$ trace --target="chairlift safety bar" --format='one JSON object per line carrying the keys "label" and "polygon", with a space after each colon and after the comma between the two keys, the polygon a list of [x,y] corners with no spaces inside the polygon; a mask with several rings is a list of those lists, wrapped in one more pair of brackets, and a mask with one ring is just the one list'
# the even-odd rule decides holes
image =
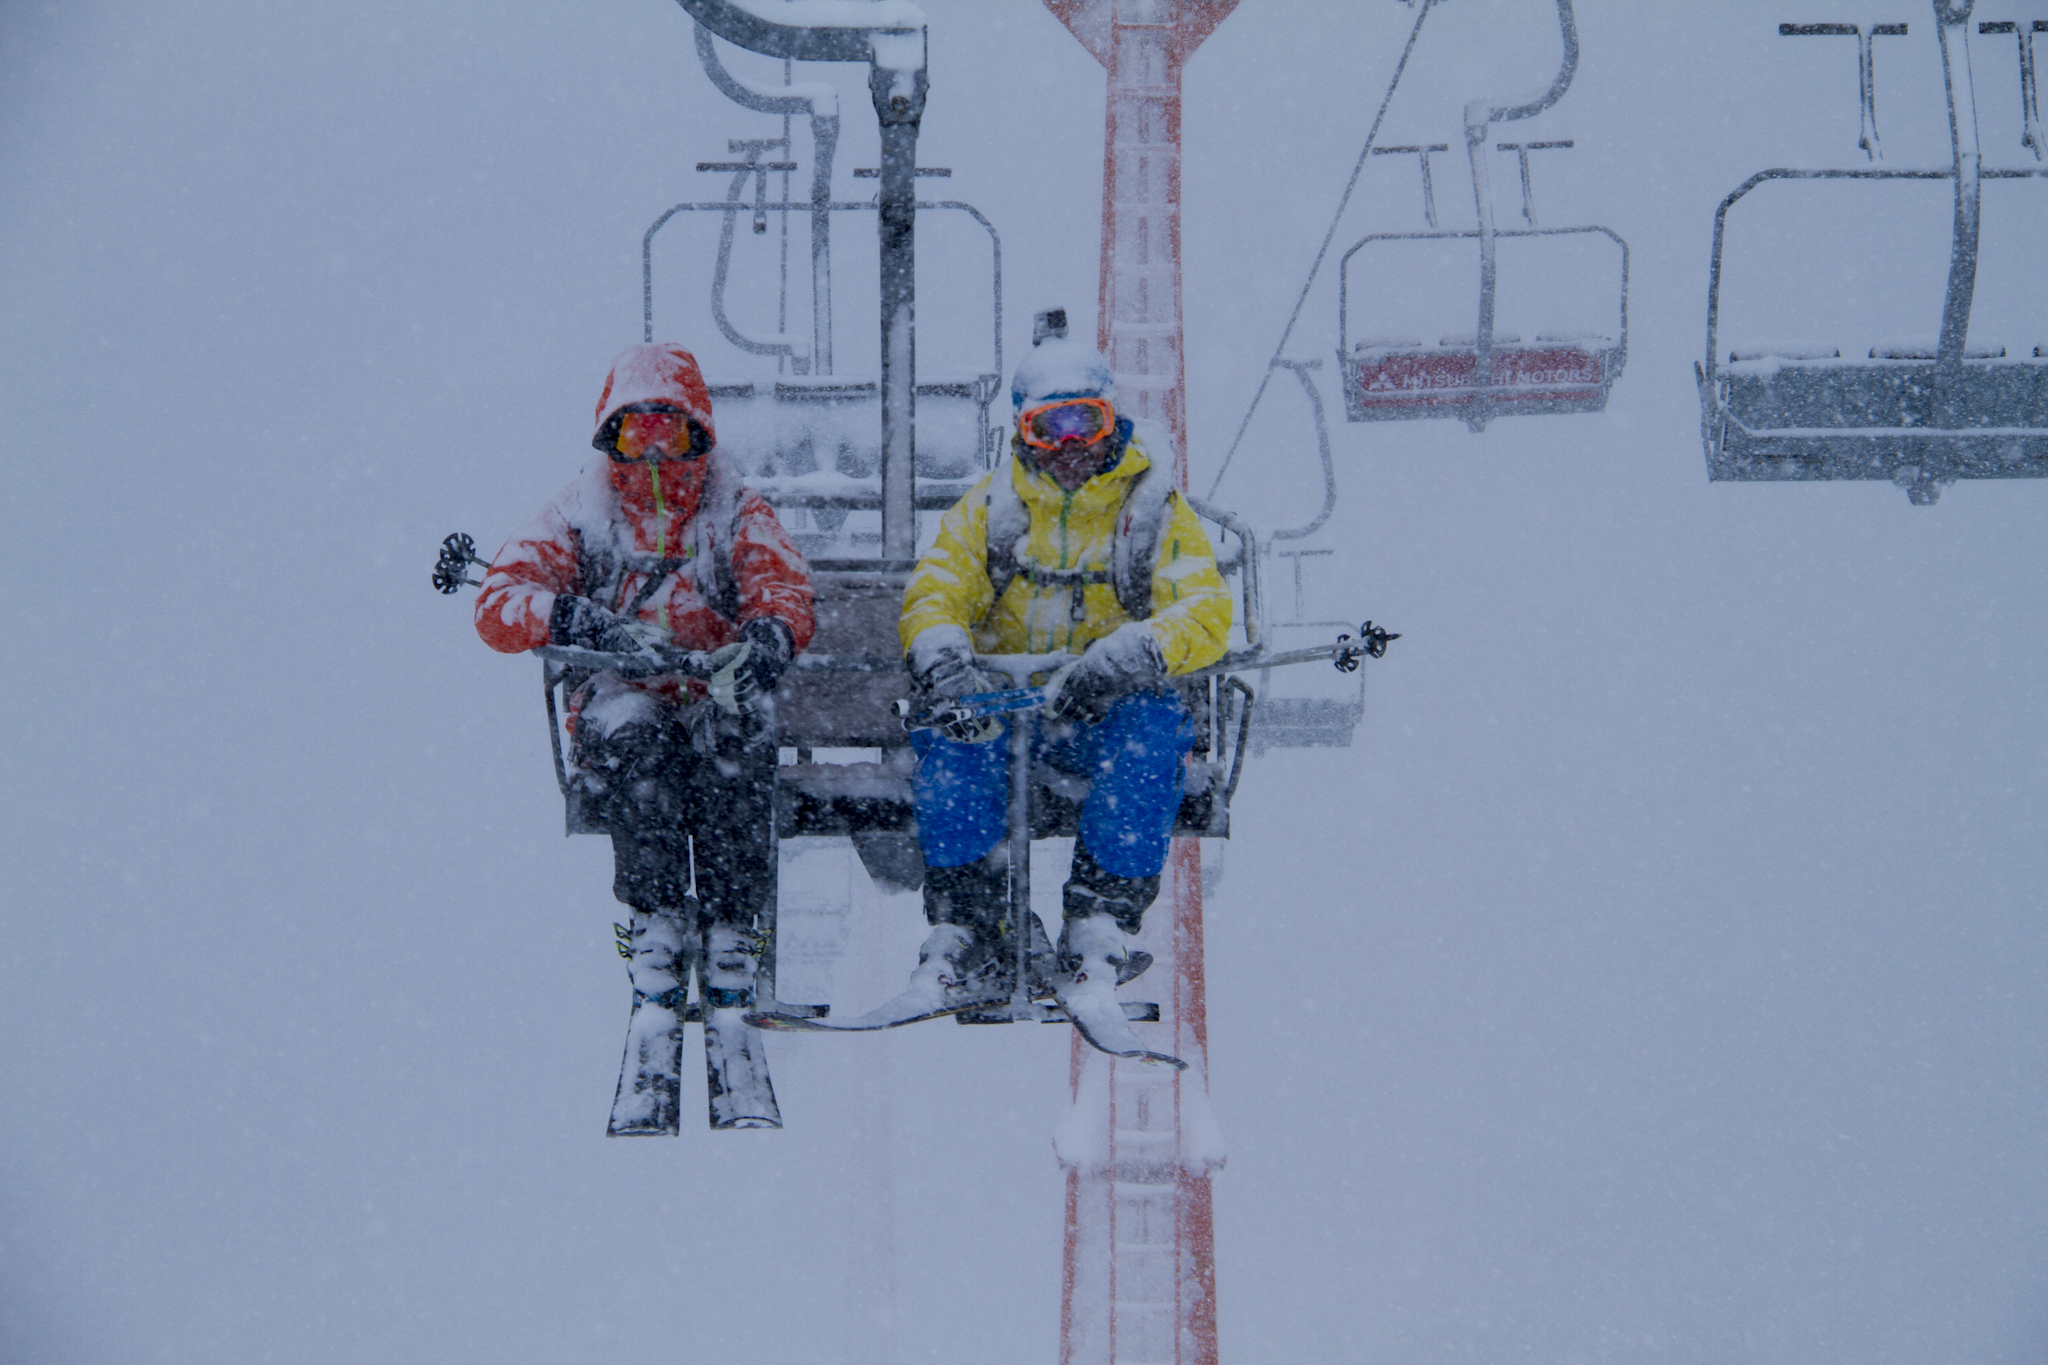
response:
{"label": "chairlift safety bar", "polygon": [[[1719,408],[1715,383],[1721,362],[1718,346],[1718,313],[1726,219],[1731,208],[1757,187],[1770,181],[1795,180],[1911,180],[1936,181],[1957,179],[1954,168],[1922,169],[1838,168],[1816,169],[1771,168],[1752,175],[1722,200],[1716,211],[1710,262],[1705,365],[1706,395],[1715,415],[1727,415]],[[1978,174],[1985,180],[2010,180],[2048,177],[2048,168],[1984,168]]]}

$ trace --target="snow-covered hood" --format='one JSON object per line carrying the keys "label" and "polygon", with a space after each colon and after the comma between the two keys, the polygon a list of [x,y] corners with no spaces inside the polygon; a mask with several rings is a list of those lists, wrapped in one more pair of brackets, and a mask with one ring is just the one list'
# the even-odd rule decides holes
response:
{"label": "snow-covered hood", "polygon": [[699,423],[715,445],[710,394],[694,356],[677,344],[637,344],[626,349],[614,361],[596,408],[596,426],[592,445],[609,452],[616,440],[616,421],[622,409],[634,404],[660,402],[676,406]]}

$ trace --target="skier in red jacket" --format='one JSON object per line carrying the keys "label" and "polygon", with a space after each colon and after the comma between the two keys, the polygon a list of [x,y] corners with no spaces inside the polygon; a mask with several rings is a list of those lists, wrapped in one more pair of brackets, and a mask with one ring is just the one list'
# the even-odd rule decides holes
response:
{"label": "skier in red jacket", "polygon": [[813,635],[812,590],[807,567],[763,497],[742,485],[737,469],[717,451],[709,393],[693,355],[676,345],[635,345],[616,359],[596,409],[595,447],[603,453],[500,550],[482,586],[475,618],[480,637],[494,649],[514,653],[550,643],[628,654],[653,641],[695,652],[748,644],[730,698],[712,699],[701,681],[672,674],[630,679],[608,670],[584,678],[571,697],[569,726],[575,779],[612,836],[616,895],[631,911],[629,967],[636,995],[675,1008],[683,996],[676,960],[685,936],[699,931],[687,918],[693,859],[713,1005],[750,1006],[755,955],[754,920],[773,884],[771,825],[775,756],[772,727],[740,702],[773,692],[782,671]]}

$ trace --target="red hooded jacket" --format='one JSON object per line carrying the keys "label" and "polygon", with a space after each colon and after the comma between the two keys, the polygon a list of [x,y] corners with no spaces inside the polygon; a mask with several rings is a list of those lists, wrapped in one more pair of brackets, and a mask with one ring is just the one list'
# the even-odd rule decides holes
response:
{"label": "red hooded jacket", "polygon": [[[546,644],[555,596],[571,593],[667,627],[678,647],[710,650],[735,640],[739,625],[761,616],[775,617],[789,627],[796,651],[806,648],[814,629],[812,585],[804,561],[763,497],[742,485],[738,471],[714,448],[700,458],[629,464],[601,454],[498,552],[481,589],[475,616],[479,636],[494,649],[515,653]],[[679,407],[712,433],[710,396],[693,357],[681,347],[642,345],[630,348],[616,360],[598,404],[596,445],[609,450],[622,408],[656,400]]]}

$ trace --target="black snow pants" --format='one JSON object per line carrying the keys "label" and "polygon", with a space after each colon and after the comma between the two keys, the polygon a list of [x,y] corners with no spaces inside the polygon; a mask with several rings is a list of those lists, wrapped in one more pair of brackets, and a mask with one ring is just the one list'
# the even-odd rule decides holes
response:
{"label": "black snow pants", "polygon": [[777,753],[769,736],[748,733],[750,718],[729,718],[713,712],[708,701],[688,707],[657,703],[643,717],[607,731],[587,722],[578,726],[572,751],[580,779],[595,798],[614,847],[616,899],[642,912],[685,907],[693,879],[707,920],[751,926],[775,889],[772,801]]}

